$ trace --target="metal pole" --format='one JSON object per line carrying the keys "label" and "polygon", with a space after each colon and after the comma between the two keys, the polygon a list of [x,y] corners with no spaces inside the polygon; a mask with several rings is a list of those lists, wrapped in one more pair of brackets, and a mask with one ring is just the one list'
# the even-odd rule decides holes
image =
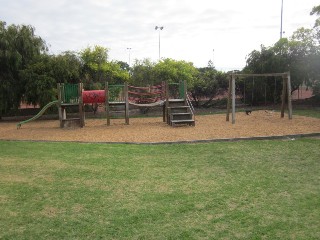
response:
{"label": "metal pole", "polygon": [[161,58],[160,55],[160,51],[161,53],[160,48],[161,44],[160,43],[160,31],[158,31],[159,33],[159,62]]}
{"label": "metal pole", "polygon": [[129,52],[129,60],[128,65],[129,63],[129,69],[130,67],[130,62],[131,58],[130,60],[131,55],[130,57],[131,53],[131,49],[133,48],[127,48],[127,49]]}
{"label": "metal pole", "polygon": [[214,49],[213,49],[212,62],[213,68],[214,66]]}
{"label": "metal pole", "polygon": [[282,39],[283,29],[283,0],[282,0],[281,5],[281,20],[280,35],[280,39]]}
{"label": "metal pole", "polygon": [[160,47],[161,47],[160,38],[160,31],[163,30],[164,27],[163,26],[159,27],[157,26],[156,25],[155,30],[158,30],[159,34],[158,37],[159,39],[159,62],[161,58],[160,53],[161,48]]}

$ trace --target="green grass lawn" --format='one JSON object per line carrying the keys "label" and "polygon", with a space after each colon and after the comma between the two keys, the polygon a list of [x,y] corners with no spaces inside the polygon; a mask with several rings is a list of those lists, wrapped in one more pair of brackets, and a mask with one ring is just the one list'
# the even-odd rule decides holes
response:
{"label": "green grass lawn", "polygon": [[320,111],[319,107],[317,110],[316,108],[310,109],[296,108],[298,109],[293,109],[293,114],[296,115],[305,116],[309,117],[320,118]]}
{"label": "green grass lawn", "polygon": [[0,141],[0,239],[320,239],[320,139],[300,139],[284,141],[248,141],[199,144],[145,145],[57,143],[22,142],[12,142]]}

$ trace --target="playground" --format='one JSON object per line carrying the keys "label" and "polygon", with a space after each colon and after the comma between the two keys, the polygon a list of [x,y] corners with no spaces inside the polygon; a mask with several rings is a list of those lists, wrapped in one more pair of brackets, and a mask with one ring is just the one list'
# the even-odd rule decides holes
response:
{"label": "playground", "polygon": [[[149,88],[131,92],[135,104],[158,107],[158,117],[131,116],[129,121],[128,96],[122,101],[110,101],[108,91],[87,91],[80,100],[70,98],[67,103],[63,97],[48,104],[59,108],[59,115],[53,120],[35,119],[46,110],[46,106],[34,117],[23,122],[11,121],[0,121],[0,137],[1,157],[0,166],[1,184],[0,198],[5,230],[0,232],[0,238],[8,239],[53,237],[57,239],[66,238],[72,239],[79,238],[126,239],[140,238],[157,240],[158,236],[170,239],[198,239],[207,236],[214,239],[229,238],[253,239],[262,236],[269,239],[283,239],[290,235],[296,238],[319,239],[318,177],[319,139],[296,139],[300,136],[320,136],[320,115],[317,108],[305,112],[297,110],[277,111],[266,109],[249,109],[250,113],[236,104],[234,90],[229,92],[227,112],[233,112],[229,122],[224,110],[219,114],[210,112],[194,115],[189,108],[185,113],[175,112],[190,107],[167,105],[180,103],[185,104],[185,99],[178,98],[171,102],[151,92]],[[96,103],[88,98],[100,95],[106,106],[106,117],[96,118],[86,116],[82,103]],[[210,142],[252,138],[257,139],[281,138],[281,140],[264,141]],[[121,106],[120,118],[110,117],[108,110]],[[72,106],[79,110],[76,114],[78,118],[68,111]],[[203,141],[209,143],[186,144],[182,143]],[[136,143],[140,144],[104,144],[100,143]],[[190,119],[177,119],[182,114]],[[145,145],[149,143],[167,143],[159,145]],[[177,127],[173,127],[177,120],[182,122]],[[192,120],[195,124],[188,124]]]}
{"label": "playground", "polygon": [[196,126],[183,126],[174,128],[163,122],[161,117],[143,118],[130,118],[130,125],[126,125],[123,119],[112,119],[112,124],[108,127],[106,119],[86,119],[86,126],[83,128],[72,128],[66,129],[60,128],[58,120],[40,120],[31,122],[18,130],[16,128],[16,122],[4,122],[0,123],[0,139],[7,140],[59,141],[99,142],[125,142],[142,143],[190,141],[241,138],[281,136],[288,135],[303,134],[320,133],[320,118],[315,118],[295,115],[290,121],[287,117],[280,118],[278,112],[262,111],[253,111],[250,116],[243,112],[237,112],[237,123],[226,122],[226,118],[225,114],[199,115],[196,118]]}
{"label": "playground", "polygon": [[[163,82],[159,85],[140,87],[130,86],[126,83],[122,85],[105,85],[105,90],[84,90],[82,84],[58,84],[59,99],[49,103],[36,115],[30,119],[18,123],[4,122],[0,124],[0,139],[5,140],[59,141],[131,143],[157,143],[207,141],[252,138],[268,138],[284,137],[293,138],[297,135],[315,135],[320,134],[320,119],[302,116],[293,116],[292,109],[291,94],[286,94],[291,91],[290,73],[276,73],[274,74],[232,74],[229,83],[227,114],[212,114],[195,116],[195,112],[189,97],[185,80],[175,84]],[[244,77],[246,76],[261,77],[275,76],[282,77],[283,84],[281,99],[281,111],[248,109],[238,110],[236,118],[236,100],[235,85],[236,77]],[[136,107],[158,107],[162,113],[162,117],[142,118],[129,118],[130,109],[129,105]],[[106,118],[96,119],[85,119],[85,103],[93,106],[104,105],[106,112]],[[51,120],[37,120],[50,106],[58,106],[59,122]],[[119,110],[119,106],[122,113],[119,119],[111,117],[111,113],[115,108]],[[78,109],[77,118],[71,117],[68,110],[71,107]],[[232,121],[228,120],[231,112]],[[287,112],[284,111],[287,104]]]}

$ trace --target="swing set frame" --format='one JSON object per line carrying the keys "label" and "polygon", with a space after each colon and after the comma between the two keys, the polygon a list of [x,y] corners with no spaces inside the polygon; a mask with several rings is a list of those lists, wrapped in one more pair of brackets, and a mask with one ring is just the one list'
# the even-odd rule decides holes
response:
{"label": "swing set frame", "polygon": [[230,76],[229,80],[228,97],[227,108],[226,121],[229,121],[230,109],[232,109],[232,124],[235,124],[235,118],[236,120],[235,111],[236,113],[235,104],[236,95],[235,92],[235,85],[236,77],[242,78],[245,77],[282,77],[283,84],[282,85],[281,106],[281,113],[280,117],[284,119],[285,105],[286,107],[285,101],[287,95],[287,99],[288,105],[287,103],[288,113],[288,117],[291,121],[292,117],[292,110],[291,89],[291,85],[290,72],[287,72],[283,73],[276,73],[254,74],[249,74],[231,73]]}

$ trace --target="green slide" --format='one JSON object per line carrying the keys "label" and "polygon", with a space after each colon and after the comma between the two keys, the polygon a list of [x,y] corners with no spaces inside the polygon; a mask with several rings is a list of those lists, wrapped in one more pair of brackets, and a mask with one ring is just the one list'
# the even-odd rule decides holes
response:
{"label": "green slide", "polygon": [[41,109],[41,111],[33,117],[29,119],[18,123],[17,126],[18,130],[21,126],[21,125],[25,124],[29,122],[37,119],[41,116],[42,116],[45,111],[53,105],[58,105],[59,101],[58,100],[54,100],[56,101],[53,101],[49,103]]}

